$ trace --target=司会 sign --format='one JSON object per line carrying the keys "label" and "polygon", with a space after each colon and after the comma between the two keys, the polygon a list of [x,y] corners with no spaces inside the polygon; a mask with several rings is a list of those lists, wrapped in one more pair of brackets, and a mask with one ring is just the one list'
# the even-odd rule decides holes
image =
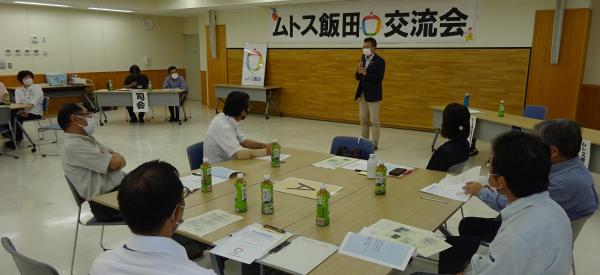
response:
{"label": "\u53f8\u4f1a sign", "polygon": [[372,37],[383,43],[414,42],[465,42],[472,41],[475,37],[475,26],[478,16],[478,0],[447,0],[443,1],[429,0],[409,0],[405,1],[378,1],[337,4],[313,4],[309,5],[276,7],[271,8],[269,31],[272,42],[333,42],[355,41],[368,37]]}

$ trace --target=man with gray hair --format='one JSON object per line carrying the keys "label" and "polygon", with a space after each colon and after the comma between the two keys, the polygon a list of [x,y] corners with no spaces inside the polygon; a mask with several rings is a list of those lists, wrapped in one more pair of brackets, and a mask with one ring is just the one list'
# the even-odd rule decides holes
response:
{"label": "man with gray hair", "polygon": [[[551,168],[549,178],[550,182],[548,190],[551,198],[563,208],[572,222],[592,214],[598,209],[598,199],[594,184],[593,177],[578,156],[582,142],[581,127],[574,121],[562,119],[539,122],[534,130],[551,149]],[[501,225],[501,220],[494,218],[466,217],[459,223],[459,232],[461,236],[473,236],[489,242],[493,239]],[[504,209],[508,203],[507,198],[486,186],[476,182],[469,182],[465,187],[465,193],[477,196],[490,207],[497,211]]]}

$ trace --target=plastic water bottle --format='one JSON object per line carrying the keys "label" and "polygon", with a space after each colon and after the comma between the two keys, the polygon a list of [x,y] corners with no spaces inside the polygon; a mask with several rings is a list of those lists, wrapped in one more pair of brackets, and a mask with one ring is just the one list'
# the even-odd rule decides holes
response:
{"label": "plastic water bottle", "polygon": [[271,144],[271,167],[280,167],[280,162],[281,164],[280,157],[280,153],[281,147],[278,143],[278,141],[277,139],[273,139],[273,141]]}
{"label": "plastic water bottle", "polygon": [[113,89],[113,87],[112,80],[108,80],[108,82],[107,87],[108,91],[112,91]]}
{"label": "plastic water bottle", "polygon": [[152,81],[149,81],[148,84],[148,91],[152,91],[153,87],[152,89]]}
{"label": "plastic water bottle", "polygon": [[375,154],[370,154],[367,163],[367,178],[370,179],[375,179],[376,177],[376,173],[377,161],[375,158]]}
{"label": "plastic water bottle", "polygon": [[386,183],[387,169],[384,164],[383,162],[379,162],[376,171],[375,190],[375,194],[378,195],[385,195],[386,193]]}
{"label": "plastic water bottle", "polygon": [[466,93],[464,96],[463,101],[463,105],[468,108],[470,103],[470,97],[469,93]]}
{"label": "plastic water bottle", "polygon": [[210,192],[212,192],[212,181],[211,170],[211,166],[208,162],[208,158],[204,158],[202,163],[200,167],[202,179],[201,180],[201,191],[205,193]]}
{"label": "plastic water bottle", "polygon": [[247,186],[243,176],[243,173],[238,173],[237,176],[235,183],[236,194],[235,199],[235,212],[240,213],[242,213],[247,211],[247,198],[246,194],[247,190],[246,191]]}
{"label": "plastic water bottle", "polygon": [[273,214],[274,212],[273,184],[271,180],[270,175],[264,175],[264,179],[262,183],[261,183],[262,205],[262,214]]}
{"label": "plastic water bottle", "polygon": [[499,109],[498,116],[500,117],[504,117],[505,115],[505,109],[504,102],[505,101],[501,100],[499,105]]}
{"label": "plastic water bottle", "polygon": [[328,226],[330,221],[329,214],[329,202],[330,194],[327,190],[326,184],[322,184],[317,194],[317,198],[316,200],[317,204],[316,211],[316,226]]}

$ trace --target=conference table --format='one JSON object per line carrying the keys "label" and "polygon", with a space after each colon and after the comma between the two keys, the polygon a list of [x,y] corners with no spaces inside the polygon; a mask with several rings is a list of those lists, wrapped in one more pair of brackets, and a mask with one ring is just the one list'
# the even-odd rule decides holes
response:
{"label": "conference table", "polygon": [[[108,122],[107,117],[102,107],[132,107],[134,103],[132,96],[132,93],[139,92],[147,92],[149,107],[160,106],[175,106],[181,110],[182,106],[181,105],[180,96],[184,91],[181,89],[155,89],[151,90],[143,89],[121,89],[113,90],[101,89],[93,92],[100,112],[100,117],[99,121],[101,126]],[[179,119],[178,124],[180,125],[183,123]]]}
{"label": "conference table", "polygon": [[[253,86],[249,85],[227,84],[216,84],[215,89],[216,103],[215,112],[218,113],[219,102],[225,103],[225,100],[229,94],[234,91],[240,91],[245,92],[249,95],[250,101],[254,101],[263,102],[266,104],[265,111],[265,119],[269,119],[270,113],[270,107],[273,103],[272,98],[273,93],[282,88],[279,86]],[[280,111],[280,117],[282,114]]]}
{"label": "conference table", "polygon": [[[214,185],[211,193],[194,192],[186,197],[186,209],[183,219],[190,219],[216,209],[223,210],[243,217],[243,219],[201,236],[190,234],[183,231],[176,231],[181,235],[212,247],[221,240],[249,225],[256,223],[269,225],[284,229],[295,235],[301,235],[339,246],[347,232],[357,232],[381,219],[387,219],[433,231],[441,225],[461,207],[463,203],[430,195],[426,196],[442,200],[443,202],[422,199],[423,194],[419,190],[432,183],[440,181],[446,174],[441,172],[425,170],[417,170],[401,178],[387,177],[387,194],[383,196],[374,196],[374,182],[359,174],[355,171],[341,168],[329,169],[317,167],[312,164],[330,157],[329,154],[285,147],[281,153],[292,155],[278,168],[272,168],[269,161],[255,159],[251,160],[234,160],[212,165],[244,172],[247,183],[248,212],[235,214],[234,205],[234,188],[231,181]],[[330,226],[320,227],[315,225],[315,202],[311,199],[280,192],[274,193],[275,213],[271,215],[261,215],[260,192],[260,183],[264,174],[270,174],[276,185],[278,181],[293,177],[341,186],[341,190],[332,195],[330,201]],[[386,274],[391,268],[335,253],[313,270],[310,274],[342,274],[346,272],[352,274]],[[116,192],[95,197],[93,201],[117,209]],[[224,274],[219,263],[222,259],[215,255],[211,255],[214,270],[219,274]],[[242,271],[250,266],[243,265]]]}
{"label": "conference table", "polygon": [[[476,112],[471,114],[476,117],[476,126],[473,136],[474,138],[490,142],[495,138],[501,134],[510,131],[515,127],[519,128],[523,131],[528,132],[532,132],[535,125],[542,121],[517,115],[507,114],[503,117],[499,117],[497,111],[474,108],[469,108]],[[582,134],[583,140],[589,140],[591,144],[588,169],[593,172],[600,173],[600,131],[587,128],[582,128]],[[431,147],[434,148],[437,137],[440,134],[443,117],[443,112],[444,106],[432,106],[433,114],[433,127],[437,130]]]}
{"label": "conference table", "polygon": [[[87,88],[93,85],[88,84],[82,84],[60,85],[50,85],[47,83],[39,83],[44,93],[44,95],[50,98],[80,97],[83,99],[82,102],[87,102],[93,109],[96,106],[88,96],[86,92]],[[20,87],[7,87],[7,90],[12,93]]]}

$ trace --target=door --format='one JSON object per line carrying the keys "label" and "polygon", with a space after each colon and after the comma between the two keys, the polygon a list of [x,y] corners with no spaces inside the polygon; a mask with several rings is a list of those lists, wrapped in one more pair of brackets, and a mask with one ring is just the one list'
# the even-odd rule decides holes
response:
{"label": "door", "polygon": [[200,60],[199,39],[199,35],[185,35],[186,51],[186,63],[185,65],[187,77],[186,80],[189,87],[189,98],[192,100],[196,100],[200,101],[202,99],[201,86]]}

